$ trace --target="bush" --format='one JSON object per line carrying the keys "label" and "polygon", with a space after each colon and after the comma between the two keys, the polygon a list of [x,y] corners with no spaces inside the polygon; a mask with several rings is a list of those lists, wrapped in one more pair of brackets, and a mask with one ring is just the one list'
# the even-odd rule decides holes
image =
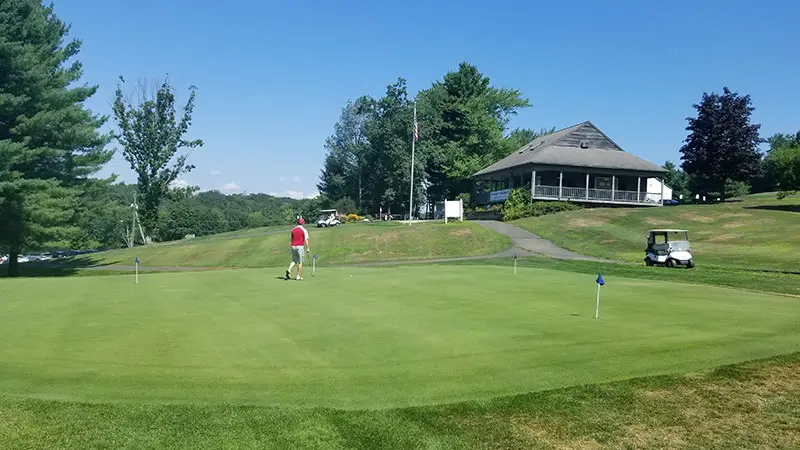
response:
{"label": "bush", "polygon": [[745,182],[741,181],[735,181],[728,178],[725,183],[725,199],[732,198],[742,197],[748,195],[750,192],[751,188],[749,184]]}
{"label": "bush", "polygon": [[[531,206],[531,200],[530,191],[522,188],[512,190],[508,198],[503,205],[502,212],[504,217],[504,221],[514,220],[518,218],[525,217]],[[506,219],[506,217],[511,217],[513,218]]]}
{"label": "bush", "polygon": [[361,217],[356,214],[351,214],[353,213],[342,216],[342,221],[346,223],[357,222],[361,221],[363,217]]}
{"label": "bush", "polygon": [[521,196],[505,203],[510,207],[504,207],[503,212],[503,221],[511,221],[527,217],[536,217],[566,211],[582,209],[582,206],[574,203],[564,202],[538,202],[523,204],[518,203],[525,196]]}

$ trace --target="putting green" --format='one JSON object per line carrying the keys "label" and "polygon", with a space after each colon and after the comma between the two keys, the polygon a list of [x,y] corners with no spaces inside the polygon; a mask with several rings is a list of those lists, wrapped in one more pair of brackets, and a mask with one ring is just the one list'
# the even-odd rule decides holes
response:
{"label": "putting green", "polygon": [[372,408],[452,402],[662,373],[683,372],[800,350],[800,299],[712,287],[607,277],[602,291],[600,320],[594,319],[596,285],[593,276],[539,269],[521,269],[515,277],[510,267],[440,265],[384,268],[324,269],[300,282],[279,280],[282,269],[147,275],[136,286],[130,276],[0,280],[0,391],[3,395],[93,402],[214,403]]}

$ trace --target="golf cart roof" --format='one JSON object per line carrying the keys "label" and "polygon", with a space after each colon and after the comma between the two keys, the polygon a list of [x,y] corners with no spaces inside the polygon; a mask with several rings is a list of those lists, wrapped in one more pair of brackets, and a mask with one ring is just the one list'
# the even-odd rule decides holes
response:
{"label": "golf cart roof", "polygon": [[648,231],[651,233],[683,233],[688,232],[688,230],[680,229],[656,229]]}
{"label": "golf cart roof", "polygon": [[322,213],[337,212],[339,212],[335,209],[324,209],[319,211]]}

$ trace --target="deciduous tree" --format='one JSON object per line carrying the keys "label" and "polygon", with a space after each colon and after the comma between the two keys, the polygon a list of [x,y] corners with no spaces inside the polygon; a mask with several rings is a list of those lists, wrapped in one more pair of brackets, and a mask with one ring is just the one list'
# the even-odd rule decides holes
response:
{"label": "deciduous tree", "polygon": [[429,194],[436,200],[442,200],[470,190],[470,177],[477,171],[509,154],[512,147],[524,137],[525,132],[518,132],[512,143],[506,140],[505,135],[510,119],[519,109],[529,107],[530,103],[518,90],[492,87],[489,79],[474,66],[465,62],[460,64],[458,70],[446,74],[441,81],[435,82],[432,87],[421,92],[418,97],[421,107],[422,149],[429,156],[426,172],[431,186]]}
{"label": "deciduous tree", "polygon": [[686,129],[690,133],[681,149],[682,169],[691,176],[692,188],[695,192],[718,194],[727,199],[726,184],[727,180],[746,182],[758,174],[761,158],[758,146],[761,141],[759,134],[760,124],[751,124],[751,116],[754,109],[749,95],[741,96],[725,87],[722,94],[704,93],[699,104],[692,105],[697,111],[697,116],[686,118],[689,124]]}
{"label": "deciduous tree", "polygon": [[154,92],[141,82],[137,93],[139,97],[136,104],[123,94],[124,78],[120,77],[120,83],[116,90],[113,111],[119,131],[114,135],[122,148],[122,154],[138,177],[139,207],[141,221],[147,234],[152,234],[157,230],[159,207],[168,194],[170,185],[180,175],[189,172],[195,167],[187,163],[187,154],[178,155],[179,150],[201,147],[203,143],[201,139],[188,140],[184,137],[188,132],[195,104],[196,88],[191,85],[189,99],[183,109],[183,117],[176,117],[175,102],[175,91],[167,79]]}
{"label": "deciduous tree", "polygon": [[778,197],[783,199],[787,196],[800,191],[800,130],[795,135],[787,134],[777,134],[768,139],[770,148],[765,158],[765,163],[767,170],[777,183],[779,188]]}

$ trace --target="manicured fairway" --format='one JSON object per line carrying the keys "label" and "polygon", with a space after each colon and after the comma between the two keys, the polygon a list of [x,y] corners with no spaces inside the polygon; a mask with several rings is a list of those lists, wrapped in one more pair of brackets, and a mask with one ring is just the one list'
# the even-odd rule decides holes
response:
{"label": "manicured fairway", "polygon": [[800,268],[800,259],[797,254],[800,241],[800,196],[778,200],[772,195],[746,196],[740,201],[711,205],[694,205],[660,208],[626,208],[610,209],[604,208],[588,209],[519,220],[514,224],[540,235],[562,247],[582,254],[611,259],[642,263],[648,230],[656,228],[674,228],[689,229],[694,259],[698,267],[713,266],[727,268],[759,269],[797,272]]}
{"label": "manicured fairway", "polygon": [[[512,244],[510,239],[477,224],[469,222],[433,223],[421,223],[411,226],[396,222],[349,224],[334,228],[319,229],[308,225],[311,249],[327,264],[339,264],[444,258],[490,255],[507,250]],[[271,229],[260,233],[256,230],[252,233],[219,235],[183,242],[116,250],[80,256],[70,260],[65,260],[65,265],[83,266],[95,264],[117,266],[130,266],[138,255],[143,266],[158,267],[266,267],[287,264],[292,259],[288,251],[288,232],[278,232]]]}
{"label": "manicured fairway", "polygon": [[797,298],[738,291],[732,289],[609,277],[602,293],[601,320],[594,320],[595,276],[522,267],[516,277],[507,266],[418,266],[362,269],[325,269],[301,282],[279,280],[282,269],[148,275],[135,286],[132,277],[0,280],[0,390],[5,396],[95,402],[242,404],[374,408],[453,402],[655,374],[684,372],[800,350],[800,302]]}

